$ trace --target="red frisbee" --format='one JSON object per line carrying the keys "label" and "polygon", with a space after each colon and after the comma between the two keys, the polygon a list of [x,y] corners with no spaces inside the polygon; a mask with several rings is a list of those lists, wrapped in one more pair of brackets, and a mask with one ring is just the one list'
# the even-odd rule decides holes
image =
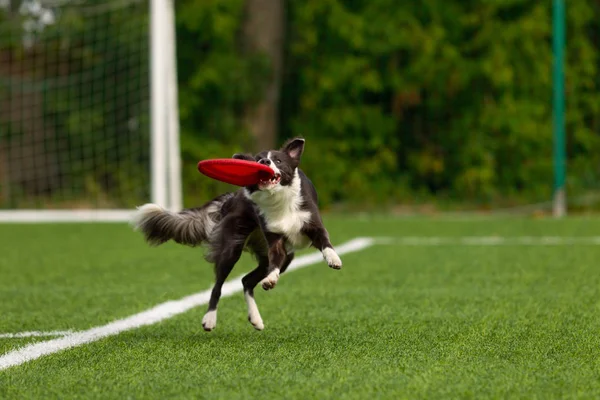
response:
{"label": "red frisbee", "polygon": [[239,186],[248,186],[256,184],[261,180],[269,179],[274,175],[273,170],[269,167],[254,161],[241,160],[237,159],[208,159],[199,162],[197,168],[203,174],[211,178],[227,183]]}

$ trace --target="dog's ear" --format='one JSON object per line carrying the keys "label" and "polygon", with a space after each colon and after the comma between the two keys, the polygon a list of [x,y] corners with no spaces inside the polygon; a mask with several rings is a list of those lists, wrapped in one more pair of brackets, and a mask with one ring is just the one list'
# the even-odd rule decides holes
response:
{"label": "dog's ear", "polygon": [[234,159],[250,161],[255,161],[254,157],[248,154],[243,154],[237,153],[232,156],[233,160]]}
{"label": "dog's ear", "polygon": [[294,138],[287,141],[283,146],[281,150],[289,155],[293,159],[299,161],[303,153],[305,144],[305,139],[301,138]]}

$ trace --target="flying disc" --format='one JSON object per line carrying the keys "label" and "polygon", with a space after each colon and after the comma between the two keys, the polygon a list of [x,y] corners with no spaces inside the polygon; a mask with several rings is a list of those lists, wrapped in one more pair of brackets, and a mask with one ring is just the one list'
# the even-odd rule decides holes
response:
{"label": "flying disc", "polygon": [[237,159],[210,159],[200,161],[197,165],[199,172],[211,178],[227,183],[239,186],[250,186],[256,184],[261,180],[270,179],[274,174],[273,170],[269,167],[254,161],[241,160]]}

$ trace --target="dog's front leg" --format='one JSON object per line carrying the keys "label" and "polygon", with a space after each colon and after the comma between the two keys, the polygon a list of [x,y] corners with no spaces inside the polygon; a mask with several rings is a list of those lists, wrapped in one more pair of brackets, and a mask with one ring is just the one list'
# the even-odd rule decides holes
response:
{"label": "dog's front leg", "polygon": [[330,241],[328,232],[323,226],[315,228],[306,231],[305,233],[309,238],[312,242],[313,246],[321,251],[325,260],[330,267],[337,270],[341,269],[342,265],[342,261],[334,249]]}
{"label": "dog's front leg", "polygon": [[265,235],[268,243],[268,255],[269,265],[267,271],[267,276],[262,281],[262,286],[264,290],[269,290],[274,288],[278,281],[281,269],[286,261],[287,256],[285,247],[284,236],[277,234],[269,233]]}

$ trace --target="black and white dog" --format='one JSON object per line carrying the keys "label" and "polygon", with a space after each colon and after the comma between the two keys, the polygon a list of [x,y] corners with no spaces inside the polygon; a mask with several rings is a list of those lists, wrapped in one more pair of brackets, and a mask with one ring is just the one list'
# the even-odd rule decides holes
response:
{"label": "black and white dog", "polygon": [[317,193],[312,183],[298,167],[304,150],[305,140],[300,138],[289,140],[280,150],[263,151],[255,156],[240,154],[234,154],[233,159],[253,160],[271,167],[275,177],[252,186],[242,188],[234,193],[225,193],[197,208],[185,209],[177,213],[166,210],[153,203],[140,206],[132,221],[135,228],[141,231],[150,245],[156,246],[171,240],[181,244],[193,246],[204,244],[209,248],[205,258],[215,265],[216,282],[212,290],[207,312],[202,320],[203,330],[210,331],[215,328],[217,319],[217,308],[222,286],[245,249],[253,254],[259,265],[242,279],[249,320],[258,331],[265,328],[254,298],[254,287],[261,282],[264,290],[274,289],[280,276],[293,260],[295,251],[311,245],[321,251],[330,268],[341,269],[342,263],[330,241],[328,232],[322,222],[317,203]]}

